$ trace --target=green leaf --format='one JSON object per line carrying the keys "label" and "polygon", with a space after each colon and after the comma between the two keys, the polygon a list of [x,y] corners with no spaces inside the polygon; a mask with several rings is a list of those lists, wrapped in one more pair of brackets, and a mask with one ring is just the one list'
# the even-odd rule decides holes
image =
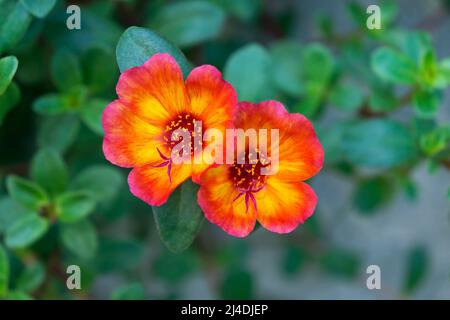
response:
{"label": "green leaf", "polygon": [[191,69],[191,66],[181,51],[174,45],[153,31],[144,28],[136,27],[129,27],[122,35],[117,45],[116,52],[117,61],[121,72],[123,72],[129,68],[141,65],[156,53],[169,53],[178,63],[185,76],[187,76]]}
{"label": "green leaf", "polygon": [[427,252],[425,248],[421,246],[417,246],[412,248],[408,254],[407,259],[407,264],[405,274],[405,278],[403,286],[403,292],[407,294],[411,293],[422,283],[424,279],[429,266],[429,257]]}
{"label": "green leaf", "polygon": [[303,76],[305,81],[315,86],[325,86],[330,80],[334,71],[335,63],[333,56],[329,49],[323,45],[314,43],[314,44],[309,45],[304,49],[301,57],[303,69]]}
{"label": "green leaf", "polygon": [[59,49],[52,58],[51,65],[51,74],[53,82],[56,87],[63,92],[68,92],[73,88],[82,85],[82,79],[81,66],[78,60],[77,56],[70,51],[66,49]]}
{"label": "green leaf", "polygon": [[361,121],[350,124],[345,130],[342,140],[342,150],[348,161],[357,166],[383,168],[387,168],[396,166],[411,162],[417,157],[417,146],[413,134],[401,124],[393,120],[385,119],[375,119],[373,120]]}
{"label": "green leaf", "polygon": [[34,210],[38,210],[44,205],[48,203],[48,198],[46,193],[40,186],[35,183],[17,176],[8,176],[6,183],[7,189],[10,196],[16,201],[26,207]]}
{"label": "green leaf", "polygon": [[241,269],[232,269],[225,274],[222,284],[221,290],[222,298],[227,300],[231,299],[236,300],[247,300],[253,298],[253,280],[252,276],[248,271]]}
{"label": "green leaf", "polygon": [[68,170],[62,158],[55,150],[48,148],[44,148],[39,151],[32,160],[31,167],[31,175],[32,179],[47,190],[50,194],[55,195],[65,190],[68,180]]}
{"label": "green leaf", "polygon": [[446,87],[450,85],[450,58],[448,58],[443,60],[438,64],[437,68],[437,72],[435,82],[435,86],[438,88],[444,89]]}
{"label": "green leaf", "polygon": [[371,88],[371,95],[369,99],[369,106],[372,111],[377,112],[388,112],[393,111],[398,104],[397,99],[391,86],[382,86],[376,85]]}
{"label": "green leaf", "polygon": [[365,96],[362,88],[355,84],[340,83],[332,89],[331,93],[329,98],[331,103],[338,108],[347,111],[355,111],[363,104]]}
{"label": "green leaf", "polygon": [[253,19],[262,7],[262,2],[259,0],[242,0],[238,1],[220,0],[210,0],[223,8],[232,15],[242,20],[247,21]]}
{"label": "green leaf", "polygon": [[26,215],[34,214],[34,211],[30,209],[26,208],[19,204],[15,201],[10,198],[11,197],[4,197],[0,198],[0,233],[4,232],[16,221]]}
{"label": "green leaf", "polygon": [[345,250],[339,249],[330,249],[320,258],[320,262],[323,269],[329,273],[339,277],[342,277],[350,279],[356,276],[360,267],[360,262],[357,256],[350,252]]}
{"label": "green leaf", "polygon": [[429,52],[433,50],[431,38],[426,32],[407,32],[403,35],[403,39],[400,40],[399,44],[402,49],[417,65],[421,64],[425,57]]}
{"label": "green leaf", "polygon": [[[31,22],[32,18],[27,11],[23,6],[21,2],[17,1],[15,5],[8,14],[5,15],[3,21],[0,21],[0,53],[11,49],[22,39],[26,32]],[[4,10],[3,6],[1,10]]]}
{"label": "green leaf", "polygon": [[45,234],[48,229],[49,225],[48,221],[41,217],[36,214],[25,216],[17,221],[7,229],[6,233],[5,240],[6,245],[10,248],[16,249],[28,247],[36,241]]}
{"label": "green leaf", "polygon": [[356,207],[362,214],[367,215],[373,214],[377,210],[391,198],[392,192],[392,181],[391,181],[385,177],[380,176],[378,177],[373,177],[360,181],[357,186],[356,191],[353,198],[353,201]]}
{"label": "green leaf", "polygon": [[140,264],[144,252],[144,248],[140,244],[130,240],[108,239],[100,239],[98,254],[94,260],[100,272],[107,272],[125,270],[129,270]]}
{"label": "green leaf", "polygon": [[132,284],[127,284],[113,291],[113,292],[111,296],[113,300],[143,300],[147,297],[146,296],[144,288],[141,283],[130,283]]}
{"label": "green leaf", "polygon": [[92,99],[86,103],[85,107],[81,108],[81,118],[86,125],[93,131],[101,136],[103,135],[102,120],[102,113],[104,109],[105,109],[109,102],[105,100],[101,99]]}
{"label": "green leaf", "polygon": [[40,1],[32,0],[20,0],[20,1],[23,5],[30,13],[38,18],[42,18],[46,16],[52,9],[54,6],[56,2],[56,0],[38,0]]}
{"label": "green leaf", "polygon": [[96,47],[87,51],[83,56],[82,61],[84,80],[85,83],[92,92],[100,92],[110,87],[113,83],[118,73],[118,68],[115,63],[114,55],[104,49]]}
{"label": "green leaf", "polygon": [[447,146],[450,140],[450,126],[442,126],[424,134],[420,138],[420,146],[423,152],[425,152],[428,156],[432,156],[444,150]]}
{"label": "green leaf", "polygon": [[298,42],[286,40],[282,40],[273,44],[270,49],[273,61],[277,64],[273,71],[274,82],[280,90],[292,96],[297,97],[303,92],[302,73],[303,75],[302,64],[300,59],[302,52],[302,48]]}
{"label": "green leaf", "polygon": [[84,218],[90,214],[95,208],[96,204],[95,200],[91,197],[89,193],[82,191],[69,191],[57,197],[55,203],[58,220],[64,223],[73,223],[78,221]]}
{"label": "green leaf", "polygon": [[76,116],[68,114],[46,117],[44,121],[39,129],[38,134],[38,145],[40,148],[49,147],[55,150],[60,153],[64,153],[74,141],[78,134],[80,126],[80,122]]}
{"label": "green leaf", "polygon": [[232,54],[225,65],[224,74],[225,79],[233,85],[238,94],[239,100],[244,101],[248,101],[259,102],[268,99],[273,96],[272,69],[272,59],[268,52],[261,46],[257,44],[249,44],[239,49]]}
{"label": "green leaf", "polygon": [[6,295],[8,291],[9,275],[9,261],[8,256],[4,248],[0,245],[0,298],[5,296]]}
{"label": "green leaf", "polygon": [[154,261],[153,270],[158,277],[172,284],[176,284],[184,280],[198,268],[198,262],[195,256],[189,251],[185,251],[179,254],[175,254],[167,251],[163,251]]}
{"label": "green leaf", "polygon": [[203,214],[197,204],[196,197],[198,188],[192,181],[188,180],[177,188],[171,196],[171,200],[159,207],[152,207],[159,234],[165,245],[172,251],[176,253],[180,252],[188,248],[194,240],[200,228],[203,218]]}
{"label": "green leaf", "polygon": [[15,289],[26,292],[32,292],[36,290],[44,282],[45,276],[46,271],[44,266],[41,262],[37,262],[27,267],[21,274],[17,281]]}
{"label": "green leaf", "polygon": [[0,59],[0,96],[4,94],[11,82],[17,70],[18,66],[18,61],[16,57],[14,56],[8,56]]}
{"label": "green leaf", "polygon": [[8,87],[6,91],[3,95],[0,96],[0,125],[1,125],[6,115],[19,101],[21,97],[21,94],[18,86],[13,82]]}
{"label": "green leaf", "polygon": [[98,248],[98,238],[96,230],[92,223],[87,220],[83,220],[73,224],[65,224],[61,226],[60,234],[64,247],[68,249],[72,253],[81,258],[86,260],[91,258],[95,256],[97,252]]}
{"label": "green leaf", "polygon": [[69,102],[66,96],[62,94],[48,94],[40,97],[33,102],[33,109],[36,113],[44,115],[57,115],[69,111]]}
{"label": "green leaf", "polygon": [[374,72],[382,79],[393,83],[404,84],[412,84],[416,82],[418,72],[416,64],[410,58],[398,51],[391,48],[383,47],[376,50],[372,56],[371,65]]}
{"label": "green leaf", "polygon": [[423,118],[433,118],[436,114],[442,101],[443,97],[441,91],[427,91],[423,90],[415,93],[413,97],[414,110],[417,116]]}
{"label": "green leaf", "polygon": [[33,298],[29,295],[27,293],[20,291],[11,291],[13,292],[9,292],[7,296],[5,298],[8,300],[32,300]]}
{"label": "green leaf", "polygon": [[282,261],[282,269],[283,273],[289,276],[295,275],[301,270],[304,265],[306,261],[306,252],[302,248],[292,245],[288,245],[284,250]]}
{"label": "green leaf", "polygon": [[225,15],[222,9],[212,3],[206,1],[192,0],[177,2],[166,5],[156,12],[148,26],[169,39],[175,44],[181,47],[188,47],[214,38],[218,36],[223,28],[225,20]]}
{"label": "green leaf", "polygon": [[71,185],[71,190],[81,190],[90,194],[90,196],[98,201],[105,202],[111,201],[118,193],[122,184],[123,177],[118,169],[107,166],[98,165],[87,168],[76,177]]}

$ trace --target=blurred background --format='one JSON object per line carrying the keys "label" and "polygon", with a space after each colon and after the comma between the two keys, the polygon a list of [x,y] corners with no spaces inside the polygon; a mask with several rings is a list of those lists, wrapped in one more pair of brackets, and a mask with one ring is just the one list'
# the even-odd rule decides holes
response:
{"label": "blurred background", "polygon": [[[450,299],[450,93],[450,1],[431,0],[385,1],[206,0],[186,1],[141,0],[55,1],[0,0],[0,143],[0,297],[12,299],[326,299]],[[178,46],[194,65],[209,64],[217,66],[237,89],[240,100],[260,101],[276,97],[293,112],[302,112],[312,120],[326,152],[324,169],[310,181],[319,198],[315,215],[289,235],[274,234],[260,228],[243,240],[231,237],[205,220],[191,247],[180,253],[171,253],[160,239],[151,208],[131,195],[126,184],[127,171],[108,164],[102,153],[101,110],[116,97],[114,88],[120,73],[116,58],[116,45],[129,25],[153,29]],[[73,264],[81,266],[82,291],[66,289],[66,266]],[[368,30],[366,8],[370,3],[381,6],[382,30]],[[68,30],[66,8],[73,3],[81,8],[81,30]],[[381,270],[381,290],[369,290],[366,285],[368,265],[378,265]],[[14,60],[16,56],[19,64],[14,75]]]}

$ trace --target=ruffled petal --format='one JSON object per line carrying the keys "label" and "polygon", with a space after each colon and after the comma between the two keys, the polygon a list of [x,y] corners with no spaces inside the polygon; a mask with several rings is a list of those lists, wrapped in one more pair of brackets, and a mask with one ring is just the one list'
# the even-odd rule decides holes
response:
{"label": "ruffled petal", "polygon": [[166,53],[161,54],[155,54],[150,58],[141,66],[131,68],[127,70],[120,76],[116,89],[118,95],[121,100],[127,103],[134,113],[138,114],[144,119],[152,123],[160,124],[164,124],[174,116],[186,110],[189,106],[189,99],[187,95],[184,83],[182,71],[173,57]]}
{"label": "ruffled petal", "polygon": [[198,192],[198,203],[204,213],[206,218],[212,223],[216,224],[229,234],[238,237],[245,237],[253,230],[256,222],[256,212],[253,206],[250,205],[247,212],[245,201],[245,196],[238,197],[239,193],[235,189],[233,184],[230,180],[228,174],[228,167],[224,165],[207,170],[202,176],[201,186]]}
{"label": "ruffled petal", "polygon": [[123,103],[116,99],[106,107],[102,114],[102,124],[105,134],[103,142],[103,151],[107,160],[116,165],[123,167],[128,167],[141,166],[161,160],[156,149],[160,142],[160,137],[162,132],[159,127],[152,125],[135,114]]}
{"label": "ruffled petal", "polygon": [[305,220],[313,214],[317,203],[317,196],[310,186],[303,182],[287,182],[274,176],[268,179],[266,187],[255,195],[258,208],[257,215],[257,219],[263,227],[273,232],[280,233],[288,233],[294,230],[300,224],[304,223]]}
{"label": "ruffled petal", "polygon": [[157,206],[164,204],[172,192],[191,175],[191,166],[182,164],[180,165],[173,165],[170,172],[171,181],[169,181],[169,177],[167,171],[167,166],[161,167],[155,167],[150,165],[134,168],[130,173],[128,177],[128,182],[131,193],[150,205]]}

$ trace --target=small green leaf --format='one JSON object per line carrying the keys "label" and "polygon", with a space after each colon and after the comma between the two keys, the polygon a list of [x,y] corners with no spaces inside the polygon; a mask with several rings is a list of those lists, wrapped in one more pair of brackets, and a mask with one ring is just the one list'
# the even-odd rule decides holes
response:
{"label": "small green leaf", "polygon": [[371,95],[369,99],[369,106],[372,111],[377,112],[388,112],[393,111],[398,104],[397,99],[391,86],[382,86],[376,85],[371,88]]}
{"label": "small green leaf", "polygon": [[5,298],[5,299],[10,300],[32,300],[33,298],[31,296],[24,292],[20,291],[12,291],[8,293],[8,294]]}
{"label": "small green leaf", "polygon": [[239,100],[258,102],[268,99],[273,96],[274,91],[273,86],[271,72],[272,74],[272,61],[271,57],[265,48],[257,44],[249,44],[239,49],[231,55],[226,64],[224,71],[224,78],[234,86],[238,94]]}
{"label": "small green leaf", "polygon": [[329,98],[331,103],[338,108],[347,111],[354,111],[358,109],[363,103],[365,98],[364,93],[360,87],[355,84],[351,84],[341,83],[334,87],[330,94]]}
{"label": "small green leaf", "polygon": [[450,58],[447,58],[440,62],[437,67],[437,72],[435,82],[436,87],[439,88],[443,89],[450,85]]}
{"label": "small green leaf", "polygon": [[177,188],[171,196],[171,201],[159,207],[152,207],[159,234],[166,246],[172,251],[178,253],[188,248],[194,240],[200,228],[203,219],[203,215],[197,204],[196,198],[198,187],[189,180]]}
{"label": "small green leaf", "polygon": [[45,278],[46,271],[44,266],[41,262],[37,262],[27,267],[21,274],[18,279],[15,289],[30,293],[37,289],[43,282]]}
{"label": "small green leaf", "polygon": [[21,97],[21,94],[18,86],[13,82],[8,87],[4,94],[0,96],[0,125],[2,124],[4,119],[6,115],[19,101]]}
{"label": "small green leaf", "polygon": [[55,115],[63,113],[69,111],[69,104],[66,96],[62,94],[48,94],[40,97],[33,102],[33,109],[36,113],[44,115]]}
{"label": "small green leaf", "polygon": [[446,126],[442,126],[428,132],[424,134],[420,137],[420,147],[428,156],[432,156],[444,150],[447,146],[450,139],[450,127]]}
{"label": "small green leaf", "polygon": [[80,127],[80,123],[77,117],[73,115],[67,114],[62,115],[46,117],[44,121],[39,129],[38,134],[38,145],[40,148],[49,147],[54,149],[60,153],[64,153],[69,147],[73,142],[77,136]]}
{"label": "small green leaf", "polygon": [[101,122],[102,117],[102,113],[105,108],[109,102],[105,100],[101,99],[92,99],[86,103],[85,107],[81,108],[81,118],[86,125],[93,131],[101,136],[103,135],[102,120]]}
{"label": "small green leaf", "polygon": [[53,82],[56,87],[63,92],[68,92],[73,88],[82,85],[82,76],[80,63],[76,55],[66,49],[59,49],[54,55],[51,62],[51,74]]}
{"label": "small green leaf", "polygon": [[47,190],[50,194],[55,195],[65,190],[68,180],[68,170],[62,158],[55,150],[48,148],[44,148],[39,151],[32,160],[31,169],[31,178]]}
{"label": "small green leaf", "polygon": [[198,44],[207,40],[213,39],[219,35],[223,27],[225,20],[225,15],[222,9],[212,3],[206,1],[192,0],[177,2],[164,6],[153,16],[149,25],[151,28],[165,36],[175,44],[181,47],[186,47]]}
{"label": "small green leaf", "polygon": [[[32,18],[31,16],[24,7],[21,2],[17,1],[15,5],[8,14],[5,15],[3,21],[0,21],[0,53],[11,49],[22,39],[26,32],[31,22]],[[3,6],[1,10],[4,10]]]}
{"label": "small green leaf", "polygon": [[306,82],[308,82],[315,86],[325,86],[329,82],[334,71],[335,63],[334,59],[332,54],[328,48],[320,44],[315,43],[310,45],[309,45],[303,50],[301,58],[303,67],[303,76]]}
{"label": "small green leaf", "polygon": [[345,250],[339,249],[330,249],[321,257],[320,262],[323,269],[331,274],[341,277],[348,278],[352,278],[356,276],[360,267],[360,262],[357,256],[352,253]]}
{"label": "small green leaf", "polygon": [[84,81],[92,92],[100,92],[110,87],[113,83],[118,73],[118,68],[115,62],[114,55],[102,48],[96,47],[87,51],[82,58]]}
{"label": "small green leaf", "polygon": [[8,256],[5,249],[0,245],[0,298],[4,297],[7,293],[8,292],[9,274],[9,261]]}
{"label": "small green leaf", "polygon": [[4,94],[11,82],[17,70],[18,66],[18,61],[16,57],[14,56],[8,56],[0,59],[0,96]]}
{"label": "small green leaf", "polygon": [[130,283],[132,284],[127,284],[113,291],[113,292],[111,296],[113,300],[143,300],[147,297],[146,296],[144,288],[141,283]]}
{"label": "small green leaf", "polygon": [[377,177],[373,177],[363,180],[358,183],[356,191],[353,198],[353,201],[356,207],[362,214],[367,215],[373,214],[378,209],[390,199],[392,194],[392,183],[393,182],[384,177],[381,176]]}
{"label": "small green leaf", "polygon": [[42,18],[46,16],[52,9],[54,6],[56,2],[56,0],[38,0],[40,1],[32,0],[20,0],[20,1],[23,5],[30,13],[38,18]]}
{"label": "small green leaf", "polygon": [[346,159],[356,166],[360,166],[380,168],[387,168],[397,166],[411,162],[417,157],[417,146],[414,136],[411,131],[399,123],[393,120],[383,119],[375,119],[373,120],[359,121],[349,125],[344,131],[342,139],[342,150]]}
{"label": "small green leaf", "polygon": [[429,263],[428,264],[429,259],[428,254],[425,248],[421,246],[416,246],[408,253],[404,284],[403,287],[403,293],[409,294],[413,292],[423,281],[427,272]]}
{"label": "small green leaf", "polygon": [[111,201],[118,193],[122,184],[122,174],[115,168],[107,166],[96,165],[88,168],[83,171],[76,177],[71,185],[71,190],[81,190],[90,194],[90,196],[98,201],[105,202]]}
{"label": "small green leaf", "polygon": [[384,80],[394,83],[405,84],[412,84],[416,82],[418,72],[416,64],[410,58],[398,51],[391,48],[384,47],[376,50],[372,56],[371,64],[372,68],[377,75]]}
{"label": "small green leaf", "polygon": [[45,234],[48,229],[49,225],[48,221],[41,217],[36,214],[25,216],[17,221],[7,229],[6,233],[5,240],[6,245],[10,248],[16,249],[28,247],[36,241]]}
{"label": "small green leaf", "polygon": [[96,230],[92,223],[87,220],[83,220],[73,224],[65,224],[61,226],[60,234],[64,247],[68,249],[72,253],[81,258],[86,260],[94,257],[97,252],[98,248],[98,239]]}
{"label": "small green leaf", "polygon": [[169,53],[178,63],[185,76],[187,76],[191,69],[191,66],[181,51],[174,45],[153,31],[144,28],[136,27],[129,27],[122,35],[117,45],[116,52],[117,61],[121,72],[123,72],[129,68],[141,65],[156,53]]}
{"label": "small green leaf", "polygon": [[300,59],[302,52],[302,48],[299,43],[294,41],[285,40],[274,43],[270,49],[273,61],[276,63],[276,68],[274,68],[274,82],[280,90],[294,97],[298,97],[304,90],[302,81],[303,67]]}
{"label": "small green leaf", "polygon": [[30,209],[24,207],[15,201],[10,198],[11,197],[4,197],[0,198],[0,233],[4,232],[16,221],[26,215],[34,214],[34,211]]}
{"label": "small green leaf", "polygon": [[48,203],[48,198],[44,190],[40,186],[35,183],[25,179],[15,176],[8,176],[6,183],[8,192],[11,197],[16,201],[26,207],[34,210],[38,210],[44,205]]}
{"label": "small green leaf", "polygon": [[88,193],[80,191],[70,191],[61,195],[57,198],[55,202],[56,206],[56,210],[59,221],[66,223],[73,223],[78,221],[84,218],[91,213],[95,209],[96,203],[95,201]]}
{"label": "small green leaf", "polygon": [[224,277],[221,288],[222,298],[227,300],[231,299],[236,300],[245,300],[252,299],[253,295],[253,280],[252,276],[248,271],[241,269],[232,269],[227,272]]}
{"label": "small green leaf", "polygon": [[435,116],[437,112],[442,101],[442,93],[439,91],[428,91],[422,90],[424,91],[418,91],[413,97],[413,101],[415,112],[418,117],[427,118],[431,118]]}

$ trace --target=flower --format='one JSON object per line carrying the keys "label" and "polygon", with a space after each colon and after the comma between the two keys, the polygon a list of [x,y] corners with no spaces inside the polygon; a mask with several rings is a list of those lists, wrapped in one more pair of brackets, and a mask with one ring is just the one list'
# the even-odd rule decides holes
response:
{"label": "flower", "polygon": [[[266,160],[262,157],[255,163],[246,160],[244,165],[236,163],[218,166],[210,169],[203,174],[198,195],[198,202],[206,217],[210,222],[216,224],[228,233],[237,237],[245,237],[252,231],[257,221],[265,228],[275,233],[289,233],[313,214],[317,201],[317,196],[311,187],[303,181],[310,178],[318,173],[322,167],[324,159],[323,150],[310,121],[301,114],[290,114],[281,103],[274,101],[266,101],[258,104],[242,102],[238,105],[234,122],[235,128],[250,129],[278,129],[279,139],[277,150],[269,145],[267,149],[267,155],[277,151],[279,156],[279,162],[278,171],[272,175],[261,175],[261,168],[267,166]],[[250,151],[247,144],[246,152]]]}
{"label": "flower", "polygon": [[[237,101],[236,92],[230,84],[223,80],[220,72],[213,66],[205,65],[192,69],[185,82],[180,68],[174,59],[168,54],[155,54],[142,65],[126,70],[120,77],[116,88],[118,99],[110,103],[102,113],[102,124],[105,134],[103,144],[103,151],[107,160],[120,167],[133,168],[128,177],[128,181],[131,193],[151,205],[160,205],[165,203],[171,192],[184,181],[190,177],[197,183],[202,172],[212,165],[201,162],[196,162],[176,164],[172,162],[172,149],[178,141],[172,141],[174,131],[179,129],[187,132],[194,137],[194,121],[201,121],[203,129],[214,128],[223,131],[230,126]],[[191,143],[191,155],[195,153]]]}

